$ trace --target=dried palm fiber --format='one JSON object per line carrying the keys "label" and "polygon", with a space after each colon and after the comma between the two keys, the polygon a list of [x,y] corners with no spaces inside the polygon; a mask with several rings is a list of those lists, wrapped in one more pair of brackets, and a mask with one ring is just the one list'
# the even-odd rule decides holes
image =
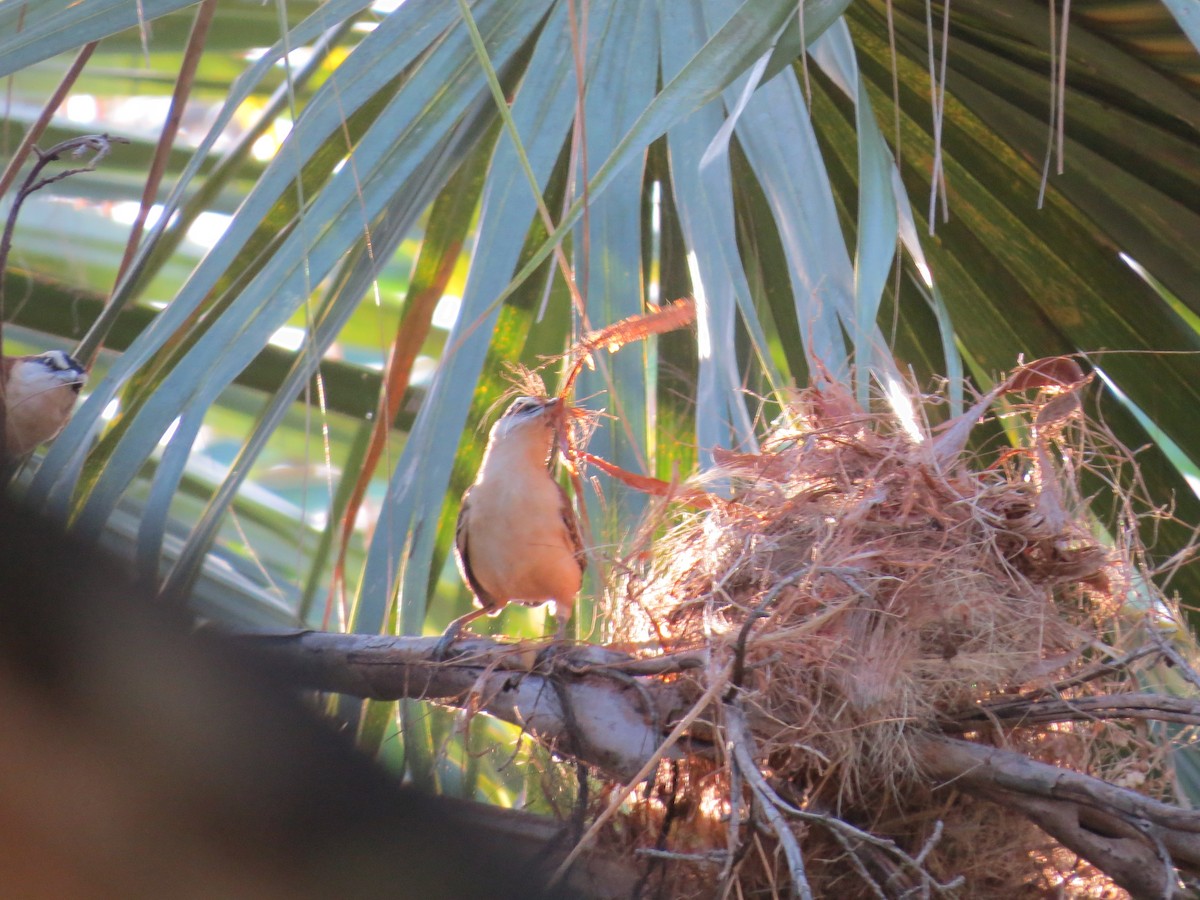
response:
{"label": "dried palm fiber", "polygon": [[[721,453],[707,480],[729,484],[732,499],[691,515],[658,540],[640,568],[633,560],[611,603],[616,641],[656,651],[708,648],[714,660],[735,660],[739,695],[763,771],[791,804],[828,812],[891,840],[915,855],[943,823],[940,839],[922,863],[932,881],[966,877],[958,896],[1000,897],[1075,884],[1074,893],[1113,888],[1017,814],[931,787],[921,774],[913,741],[982,703],[1053,683],[1106,654],[1119,655],[1129,617],[1121,611],[1138,573],[1131,521],[1115,522],[1115,546],[1103,546],[1079,489],[1080,472],[1091,467],[1120,487],[1111,469],[1126,457],[1081,418],[1078,392],[1086,383],[1074,362],[1058,361],[1053,371],[1023,369],[938,434],[911,435],[893,414],[868,414],[837,384],[801,393],[754,454]],[[1137,759],[1142,790],[1162,797],[1170,792],[1170,772],[1161,748],[1144,729],[1108,721],[1031,728],[978,726],[974,738],[1001,744],[1044,761],[1104,777]],[[719,819],[730,812],[730,774],[725,761],[685,763],[685,775],[660,773],[657,797],[672,779],[687,784],[689,820],[675,812],[674,830],[687,847],[730,844]],[[858,871],[871,854],[855,858],[822,827],[795,824],[814,887],[822,897],[878,896],[879,884]],[[967,435],[1000,390],[1039,392],[1011,410],[1026,426],[1026,447],[977,457],[965,452]],[[787,881],[777,854],[743,824],[736,879],[740,891],[779,887]],[[1126,691],[1134,681],[1127,670],[1075,687],[1075,695]],[[681,895],[705,896],[715,890],[711,872],[674,885]],[[665,800],[639,812],[660,845]],[[719,711],[707,723],[718,747],[726,743]],[[1130,516],[1132,498],[1122,495],[1120,514]],[[898,873],[883,859],[879,871]]]}

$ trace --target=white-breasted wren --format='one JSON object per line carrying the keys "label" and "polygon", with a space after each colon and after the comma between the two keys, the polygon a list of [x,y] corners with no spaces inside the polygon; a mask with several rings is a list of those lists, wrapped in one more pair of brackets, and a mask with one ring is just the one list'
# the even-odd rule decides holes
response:
{"label": "white-breasted wren", "polygon": [[74,408],[80,389],[87,381],[87,374],[82,365],[64,351],[52,350],[38,355],[6,357],[0,362],[0,375],[4,380],[4,448],[6,459],[15,460],[24,456],[40,444],[55,437],[67,422]]}
{"label": "white-breasted wren", "polygon": [[552,600],[559,639],[565,634],[586,565],[577,519],[568,497],[550,470],[559,418],[560,399],[523,396],[516,399],[493,426],[476,479],[465,492],[457,522],[455,548],[459,571],[481,607],[451,622],[438,644],[436,655],[442,658],[464,625],[483,614],[496,614],[511,601],[533,606]]}

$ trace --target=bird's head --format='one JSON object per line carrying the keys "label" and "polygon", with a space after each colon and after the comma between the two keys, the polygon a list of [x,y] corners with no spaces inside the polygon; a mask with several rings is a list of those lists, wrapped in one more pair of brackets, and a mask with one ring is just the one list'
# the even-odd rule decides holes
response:
{"label": "bird's head", "polygon": [[[40,354],[16,358],[14,372],[33,383],[39,383],[46,389],[61,386],[69,386],[76,395],[87,380],[87,372],[80,363],[68,354],[60,350],[51,350]],[[21,371],[17,373],[17,366]]]}
{"label": "bird's head", "polygon": [[492,429],[492,440],[501,440],[515,434],[544,436],[548,438],[555,426],[555,413],[561,404],[558,397],[521,396],[514,400]]}
{"label": "bird's head", "polygon": [[23,456],[39,444],[52,438],[60,431],[70,415],[81,387],[86,383],[87,373],[79,362],[63,351],[51,350],[39,355],[3,358],[5,429],[5,453],[10,459]]}
{"label": "bird's head", "polygon": [[560,419],[561,401],[555,397],[520,396],[516,399],[492,428],[485,457],[485,464],[490,460],[492,466],[504,466],[516,464],[519,459],[534,465],[544,465],[550,457],[557,425]]}

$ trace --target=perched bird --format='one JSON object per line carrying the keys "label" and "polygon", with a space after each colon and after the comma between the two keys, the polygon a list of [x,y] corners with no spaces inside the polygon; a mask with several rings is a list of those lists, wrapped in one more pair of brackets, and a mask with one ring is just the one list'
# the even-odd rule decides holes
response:
{"label": "perched bird", "polygon": [[36,355],[3,358],[0,362],[0,375],[3,379],[5,457],[11,460],[20,458],[42,443],[56,436],[66,423],[75,405],[80,389],[87,379],[87,374],[81,364],[65,352],[52,350]]}
{"label": "perched bird", "polygon": [[576,517],[567,496],[549,469],[560,399],[523,396],[515,400],[492,428],[476,480],[464,494],[456,529],[456,557],[461,575],[481,607],[452,622],[437,645],[436,656],[442,658],[466,623],[484,614],[496,614],[511,600],[532,606],[553,600],[560,639],[565,633],[586,565]]}

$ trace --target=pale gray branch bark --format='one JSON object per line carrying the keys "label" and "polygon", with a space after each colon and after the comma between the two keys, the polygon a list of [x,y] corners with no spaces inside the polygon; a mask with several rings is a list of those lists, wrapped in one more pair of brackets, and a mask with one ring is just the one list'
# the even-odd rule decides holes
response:
{"label": "pale gray branch bark", "polygon": [[[440,663],[432,658],[437,638],[375,636],[299,631],[290,633],[239,635],[304,688],[374,699],[423,699],[480,711],[524,728],[557,752],[571,755],[623,781],[632,778],[660,745],[674,723],[691,705],[678,688],[653,680],[663,672],[695,667],[697,656],[680,656],[674,664],[647,662],[592,645],[548,651],[542,644],[502,644],[478,636],[456,642],[452,659]],[[669,754],[678,758],[686,749],[707,751],[709,745],[693,741]],[[655,675],[631,674],[649,670]]]}
{"label": "pale gray branch bark", "polygon": [[974,795],[978,795],[1021,811],[1065,846],[1089,860],[1137,897],[1169,897],[1175,880],[1174,867],[1200,873],[1200,811],[1187,811],[1084,774],[1042,763],[1015,752],[954,739],[930,735],[923,740],[922,763],[924,771],[934,781]]}
{"label": "pale gray branch bark", "polygon": [[[521,726],[557,752],[572,755],[615,778],[628,781],[637,774],[696,698],[678,683],[661,677],[705,664],[702,651],[655,659],[638,659],[601,647],[551,648],[539,643],[507,644],[474,637],[456,643],[454,657],[442,663],[433,659],[436,638],[366,636],[300,632],[238,636],[300,687],[376,699],[420,698],[486,713]],[[932,783],[960,790],[1021,812],[1066,847],[1089,860],[1137,897],[1170,897],[1175,887],[1177,870],[1200,874],[1200,814],[1163,803],[1084,774],[1039,762],[1018,753],[930,733],[919,739],[923,769]],[[1079,717],[1144,717],[1188,722],[1200,713],[1197,702],[1145,693],[1071,700],[1022,700],[1020,713],[1028,724]],[[672,748],[671,755],[714,752],[708,740],[694,737]],[[803,821],[831,817],[789,807],[778,811]],[[749,759],[738,759],[741,775],[750,780]]]}

